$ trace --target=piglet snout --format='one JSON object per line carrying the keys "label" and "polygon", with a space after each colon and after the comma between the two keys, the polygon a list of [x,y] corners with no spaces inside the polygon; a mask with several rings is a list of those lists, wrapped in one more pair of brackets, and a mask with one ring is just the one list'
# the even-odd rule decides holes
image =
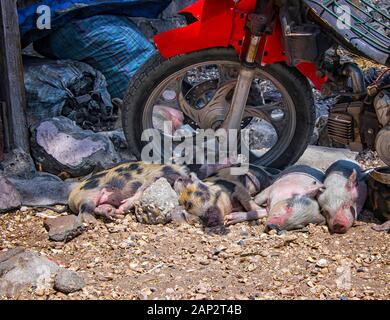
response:
{"label": "piglet snout", "polygon": [[347,217],[349,216],[342,212],[337,214],[333,222],[330,226],[330,231],[333,233],[337,233],[342,234],[347,232],[348,230],[352,225],[354,221],[355,220],[351,217]]}
{"label": "piglet snout", "polygon": [[278,233],[281,229],[281,227],[279,225],[275,224],[270,223],[272,224],[267,224],[265,230],[265,232],[268,232],[272,230],[276,230]]}
{"label": "piglet snout", "polygon": [[347,232],[347,228],[346,226],[339,223],[335,223],[337,224],[334,224],[331,228],[332,233],[335,233],[342,234]]}

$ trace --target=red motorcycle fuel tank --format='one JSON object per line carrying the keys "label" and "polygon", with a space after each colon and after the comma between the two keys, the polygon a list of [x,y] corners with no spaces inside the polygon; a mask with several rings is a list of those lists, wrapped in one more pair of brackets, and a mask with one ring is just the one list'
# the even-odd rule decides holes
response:
{"label": "red motorcycle fuel tank", "polygon": [[[248,33],[246,27],[246,23],[248,15],[255,12],[257,0],[241,0],[237,1],[231,0],[200,0],[180,11],[182,13],[189,13],[197,20],[186,26],[158,34],[154,38],[155,43],[161,55],[166,58],[178,55],[210,48],[223,47],[233,47],[240,57],[244,46],[245,37]],[[263,65],[286,61],[285,50],[283,43],[281,26],[279,20],[275,24],[273,31],[270,35],[266,35],[259,53],[262,66]],[[322,85],[328,78],[317,76],[317,67],[312,63],[306,62],[297,65],[298,70],[311,80],[318,90]]]}

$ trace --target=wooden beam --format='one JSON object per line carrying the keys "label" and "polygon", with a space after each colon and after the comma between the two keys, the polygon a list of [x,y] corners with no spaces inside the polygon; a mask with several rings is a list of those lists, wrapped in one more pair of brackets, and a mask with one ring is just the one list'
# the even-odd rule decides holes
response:
{"label": "wooden beam", "polygon": [[28,128],[26,118],[26,103],[24,83],[23,68],[17,11],[16,0],[1,0],[0,3],[0,101],[5,102],[3,122],[6,131],[5,135],[8,140],[6,143],[11,148],[20,148],[29,153]]}
{"label": "wooden beam", "polygon": [[5,142],[4,132],[4,128],[2,120],[2,112],[3,108],[5,105],[5,103],[2,103],[0,100],[0,160],[1,162],[4,158]]}

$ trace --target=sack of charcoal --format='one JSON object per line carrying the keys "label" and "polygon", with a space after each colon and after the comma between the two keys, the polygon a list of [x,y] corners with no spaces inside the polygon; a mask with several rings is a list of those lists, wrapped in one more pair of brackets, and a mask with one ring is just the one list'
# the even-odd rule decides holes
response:
{"label": "sack of charcoal", "polygon": [[107,85],[106,80],[102,73],[85,63],[71,60],[52,60],[33,57],[24,57],[24,72],[27,101],[27,113],[30,126],[44,119],[59,116],[64,116],[76,122],[81,128],[96,131],[113,130],[117,119],[116,115],[117,111],[113,106],[110,95],[107,90]]}

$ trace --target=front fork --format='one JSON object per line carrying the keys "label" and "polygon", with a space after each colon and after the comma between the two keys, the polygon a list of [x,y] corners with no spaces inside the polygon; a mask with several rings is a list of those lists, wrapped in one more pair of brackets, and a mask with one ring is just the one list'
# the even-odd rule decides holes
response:
{"label": "front fork", "polygon": [[227,113],[224,121],[221,128],[225,130],[234,129],[239,130],[244,113],[248,98],[252,83],[254,79],[255,75],[256,65],[255,63],[260,41],[261,36],[252,35],[248,50],[246,55],[244,61],[242,61],[237,83],[234,92],[231,104]]}

